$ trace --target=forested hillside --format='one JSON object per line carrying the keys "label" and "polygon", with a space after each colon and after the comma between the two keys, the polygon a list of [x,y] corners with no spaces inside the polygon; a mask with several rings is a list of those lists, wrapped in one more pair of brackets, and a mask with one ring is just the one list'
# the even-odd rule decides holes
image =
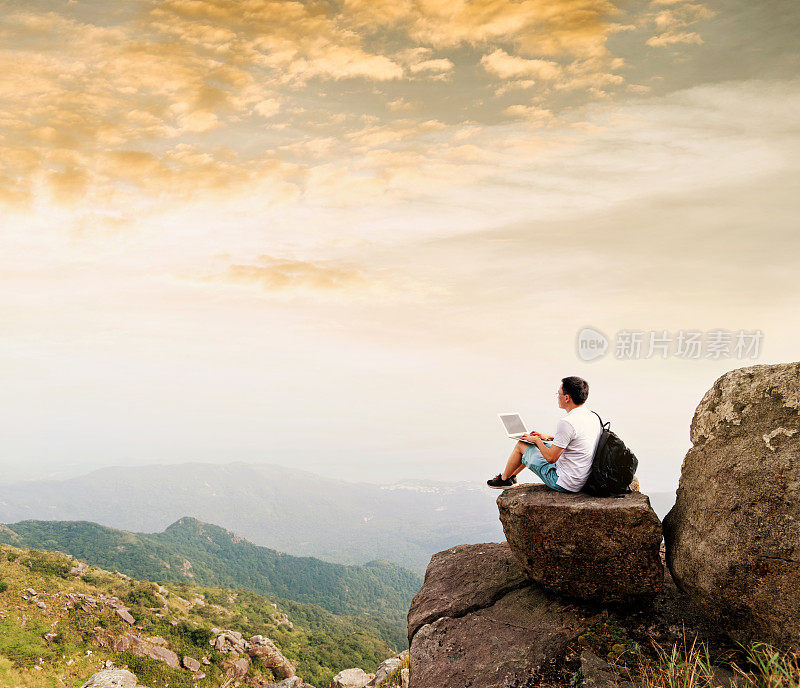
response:
{"label": "forested hillside", "polygon": [[[326,687],[337,671],[358,665],[372,671],[382,660],[393,655],[396,649],[366,630],[359,619],[335,615],[319,606],[263,596],[249,591],[214,588],[183,583],[168,583],[162,586],[133,579],[125,575],[77,565],[76,560],[59,553],[46,553],[0,545],[0,686],[54,687],[76,688],[108,661],[134,672],[147,687],[202,688],[217,686],[234,677],[272,680],[292,669],[308,683]],[[250,655],[236,653],[229,638],[253,639]]]}
{"label": "forested hillside", "polygon": [[62,551],[100,567],[151,581],[189,582],[203,585],[242,588],[266,595],[273,595],[299,602],[316,604],[335,614],[356,615],[362,619],[363,626],[395,647],[402,647],[406,637],[406,614],[411,600],[422,584],[421,576],[386,562],[375,562],[362,566],[348,566],[330,563],[309,557],[295,557],[256,545],[225,529],[190,518],[182,518],[161,533],[149,534],[132,533],[85,522],[27,521],[0,527],[0,542],[33,549]]}

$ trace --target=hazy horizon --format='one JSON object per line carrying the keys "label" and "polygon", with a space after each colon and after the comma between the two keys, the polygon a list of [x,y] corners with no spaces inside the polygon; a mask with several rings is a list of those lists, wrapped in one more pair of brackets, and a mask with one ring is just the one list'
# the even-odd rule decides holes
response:
{"label": "hazy horizon", "polygon": [[[351,481],[388,482],[418,478],[482,483],[501,469],[511,447],[495,414],[517,410],[529,426],[552,433],[560,413],[554,396],[561,377],[579,374],[591,383],[589,402],[638,455],[643,491],[675,490],[695,407],[715,379],[734,367],[797,360],[800,253],[797,214],[800,162],[799,8],[796,2],[657,0],[632,4],[605,0],[454,0],[313,2],[180,0],[63,3],[9,0],[0,16],[0,320],[1,469],[4,481],[83,473],[103,466],[198,462],[277,463]],[[607,336],[609,351],[591,362],[578,356],[577,336],[585,327]],[[755,357],[733,355],[737,332],[761,336]],[[686,333],[700,333],[704,347],[697,358],[675,352]],[[732,336],[725,356],[713,347],[720,330]],[[640,356],[625,348],[628,332],[642,337]],[[664,334],[671,348],[648,350]]]}

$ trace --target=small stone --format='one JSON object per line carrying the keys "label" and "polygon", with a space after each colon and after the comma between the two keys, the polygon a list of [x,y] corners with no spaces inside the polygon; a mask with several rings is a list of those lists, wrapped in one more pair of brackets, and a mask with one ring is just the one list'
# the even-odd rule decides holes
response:
{"label": "small stone", "polygon": [[115,608],[115,614],[124,621],[130,625],[135,625],[135,619],[129,612],[126,608]]}
{"label": "small stone", "polygon": [[201,668],[201,662],[189,656],[183,656],[182,661],[183,666],[187,669],[193,672],[199,672]]}

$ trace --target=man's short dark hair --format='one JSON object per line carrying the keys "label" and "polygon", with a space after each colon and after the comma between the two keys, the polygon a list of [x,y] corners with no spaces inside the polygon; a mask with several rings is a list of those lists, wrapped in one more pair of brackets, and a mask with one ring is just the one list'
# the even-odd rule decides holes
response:
{"label": "man's short dark hair", "polygon": [[577,376],[570,376],[562,379],[562,386],[564,394],[568,394],[575,405],[582,405],[588,397],[589,389],[589,385],[587,381]]}

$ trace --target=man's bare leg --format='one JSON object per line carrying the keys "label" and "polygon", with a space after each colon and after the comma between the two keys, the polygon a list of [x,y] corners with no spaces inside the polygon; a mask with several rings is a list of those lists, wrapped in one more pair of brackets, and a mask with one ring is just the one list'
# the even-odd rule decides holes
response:
{"label": "man's bare leg", "polygon": [[509,457],[508,461],[504,470],[501,474],[501,478],[505,480],[512,476],[514,476],[524,470],[525,466],[522,462],[522,456],[529,445],[522,442],[517,442]]}

